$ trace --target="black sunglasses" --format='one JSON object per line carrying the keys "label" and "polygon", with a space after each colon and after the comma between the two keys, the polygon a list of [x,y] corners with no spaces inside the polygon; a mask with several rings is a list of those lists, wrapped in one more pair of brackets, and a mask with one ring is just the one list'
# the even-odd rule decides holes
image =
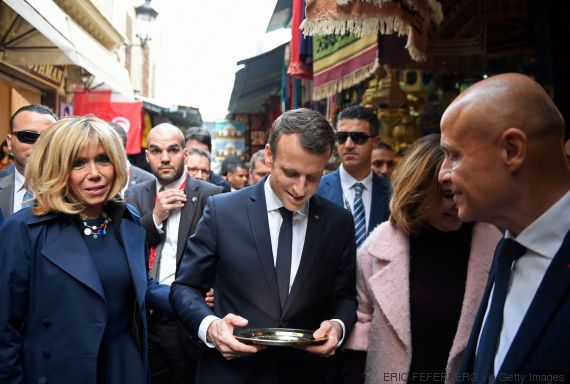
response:
{"label": "black sunglasses", "polygon": [[383,166],[385,164],[390,168],[394,166],[395,164],[396,163],[392,160],[376,160],[372,162],[372,165],[379,168]]}
{"label": "black sunglasses", "polygon": [[18,139],[21,143],[32,144],[36,142],[40,135],[40,134],[34,131],[30,131],[24,130],[22,131],[13,132],[13,133]]}
{"label": "black sunglasses", "polygon": [[364,132],[347,132],[341,131],[343,132],[337,132],[335,133],[335,137],[336,141],[340,144],[344,144],[348,138],[349,136],[353,142],[358,145],[362,145],[372,136]]}

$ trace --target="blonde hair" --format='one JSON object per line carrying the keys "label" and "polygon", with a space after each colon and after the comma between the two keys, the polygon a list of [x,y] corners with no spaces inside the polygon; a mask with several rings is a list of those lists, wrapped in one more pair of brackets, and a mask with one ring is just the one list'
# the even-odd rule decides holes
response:
{"label": "blonde hair", "polygon": [[126,154],[120,136],[105,121],[93,116],[73,116],[58,121],[48,128],[39,138],[27,163],[25,172],[26,186],[34,195],[37,204],[33,207],[34,214],[39,215],[54,212],[60,212],[68,214],[77,214],[85,209],[84,203],[76,199],[71,193],[69,185],[69,180],[73,164],[81,152],[90,145],[100,144],[104,150],[114,168],[114,176],[107,201],[121,199],[119,194],[128,180]]}
{"label": "blonde hair", "polygon": [[441,201],[442,188],[438,181],[438,174],[444,159],[444,154],[440,146],[440,134],[431,134],[419,139],[410,146],[396,167],[392,176],[393,193],[390,202],[390,222],[398,225],[409,235],[417,235],[425,226],[429,211]]}

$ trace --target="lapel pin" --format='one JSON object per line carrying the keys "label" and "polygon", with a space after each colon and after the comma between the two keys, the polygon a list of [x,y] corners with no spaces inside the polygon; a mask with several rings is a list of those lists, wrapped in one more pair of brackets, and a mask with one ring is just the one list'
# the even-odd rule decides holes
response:
{"label": "lapel pin", "polygon": [[197,197],[193,196],[191,200],[193,202],[191,203],[196,203],[197,199]]}
{"label": "lapel pin", "polygon": [[319,220],[319,215],[316,215],[314,216],[316,220]]}

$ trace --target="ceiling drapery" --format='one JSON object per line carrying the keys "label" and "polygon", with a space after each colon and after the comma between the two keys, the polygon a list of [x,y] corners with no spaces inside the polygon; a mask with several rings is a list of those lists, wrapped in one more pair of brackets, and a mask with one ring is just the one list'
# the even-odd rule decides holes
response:
{"label": "ceiling drapery", "polygon": [[359,37],[371,35],[396,33],[407,36],[406,48],[412,58],[417,61],[426,61],[427,35],[429,26],[439,24],[443,19],[441,4],[435,0],[306,0],[306,18],[301,25],[304,35],[340,35],[351,34]]}

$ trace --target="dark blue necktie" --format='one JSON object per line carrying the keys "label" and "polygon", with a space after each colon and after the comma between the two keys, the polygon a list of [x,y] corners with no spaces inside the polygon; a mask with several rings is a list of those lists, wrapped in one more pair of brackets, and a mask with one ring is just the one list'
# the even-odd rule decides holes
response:
{"label": "dark blue necktie", "polygon": [[525,253],[526,248],[512,239],[508,238],[503,238],[497,246],[498,257],[496,266],[494,287],[489,309],[480,337],[473,369],[474,374],[472,383],[482,383],[493,382],[488,379],[494,374],[494,361],[499,340],[500,332],[502,327],[504,306],[509,285],[512,262],[519,258]]}
{"label": "dark blue necktie", "polygon": [[292,246],[292,222],[293,212],[283,207],[279,209],[283,219],[280,230],[279,235],[276,262],[276,272],[280,299],[281,307],[283,310],[289,293],[289,289],[291,268]]}
{"label": "dark blue necktie", "polygon": [[355,227],[355,235],[357,249],[363,243],[367,236],[366,225],[366,216],[363,202],[362,197],[362,192],[364,188],[364,184],[357,182],[353,186],[355,192],[353,204],[353,215]]}

